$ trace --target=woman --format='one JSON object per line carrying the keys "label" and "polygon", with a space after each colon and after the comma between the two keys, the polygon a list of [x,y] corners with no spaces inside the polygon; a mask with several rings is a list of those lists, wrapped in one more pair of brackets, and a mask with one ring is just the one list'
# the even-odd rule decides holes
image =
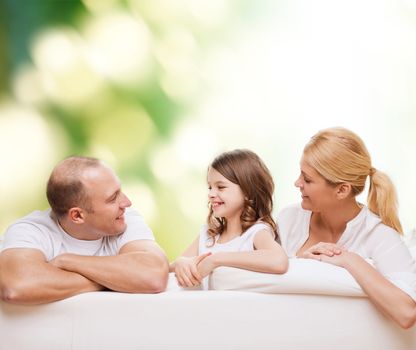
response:
{"label": "woman", "polygon": [[[300,189],[302,197],[301,205],[292,206],[282,210],[278,216],[279,233],[283,247],[289,256],[314,259],[339,266],[348,270],[378,309],[398,323],[402,328],[410,328],[416,321],[416,263],[401,238],[402,228],[397,215],[396,195],[394,187],[387,175],[376,169],[372,165],[370,156],[362,140],[355,133],[343,128],[330,128],[317,133],[305,147],[300,165],[301,173],[294,185]],[[368,206],[358,203],[355,197],[364,190],[366,179],[369,178]]]}

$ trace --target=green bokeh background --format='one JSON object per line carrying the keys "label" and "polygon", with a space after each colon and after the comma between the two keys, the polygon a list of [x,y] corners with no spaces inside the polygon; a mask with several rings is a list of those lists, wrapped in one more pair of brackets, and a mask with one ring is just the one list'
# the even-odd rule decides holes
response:
{"label": "green bokeh background", "polygon": [[293,184],[298,172],[298,163],[302,148],[312,134],[321,128],[337,125],[349,127],[361,135],[368,145],[375,166],[391,175],[398,188],[401,218],[409,236],[416,225],[414,201],[411,194],[414,180],[416,140],[415,96],[416,88],[416,8],[411,1],[352,1],[347,4],[335,1],[310,1],[188,0],[0,0],[0,153],[2,161],[0,180],[0,229],[3,233],[11,221],[33,210],[46,208],[45,182],[54,164],[71,153],[100,157],[119,173],[125,191],[145,217],[159,242],[172,260],[193,240],[206,216],[206,195],[205,172],[210,160],[224,150],[244,147],[256,150],[270,168],[276,181],[276,210],[299,199]]}

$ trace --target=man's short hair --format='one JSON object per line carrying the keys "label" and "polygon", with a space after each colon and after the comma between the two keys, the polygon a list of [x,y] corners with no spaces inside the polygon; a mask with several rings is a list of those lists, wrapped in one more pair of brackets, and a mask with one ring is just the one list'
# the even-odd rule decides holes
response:
{"label": "man's short hair", "polygon": [[67,214],[69,209],[76,207],[80,207],[92,213],[92,207],[91,202],[84,184],[82,183],[81,178],[84,171],[89,168],[93,168],[103,165],[97,158],[78,156],[71,156],[60,162],[54,169],[51,174],[47,184],[47,190],[46,192],[48,201],[53,212],[59,217],[61,217]]}

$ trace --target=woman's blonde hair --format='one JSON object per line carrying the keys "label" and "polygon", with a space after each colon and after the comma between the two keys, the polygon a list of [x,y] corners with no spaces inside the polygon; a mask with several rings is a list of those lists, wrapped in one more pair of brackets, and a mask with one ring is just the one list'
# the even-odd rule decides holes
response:
{"label": "woman's blonde hair", "polygon": [[[213,168],[230,181],[235,184],[239,185],[245,198],[244,203],[244,207],[240,218],[243,232],[245,231],[258,221],[262,221],[269,225],[277,237],[277,227],[272,217],[274,184],[271,174],[261,159],[253,152],[249,150],[238,149],[232,151],[223,153],[214,159],[209,168]],[[219,217],[215,217],[211,206],[209,206],[209,212],[207,220],[208,228],[208,234],[213,238],[217,235],[223,233],[227,226],[227,222],[225,218]]]}
{"label": "woman's blonde hair", "polygon": [[359,136],[347,129],[339,127],[335,127],[322,130],[312,137],[308,144],[305,146],[303,156],[305,161],[327,180],[329,184],[349,183],[352,187],[352,192],[354,196],[360,194],[364,189],[367,176],[369,176],[370,185],[367,200],[369,209],[380,217],[383,223],[391,227],[400,233],[403,233],[402,227],[397,214],[397,195],[393,184],[389,177],[384,173],[372,167],[370,155],[364,143]]}

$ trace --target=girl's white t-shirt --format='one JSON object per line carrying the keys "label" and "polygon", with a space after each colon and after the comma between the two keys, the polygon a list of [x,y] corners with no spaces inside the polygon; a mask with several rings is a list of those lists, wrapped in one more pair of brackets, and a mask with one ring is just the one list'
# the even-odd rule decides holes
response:
{"label": "girl's white t-shirt", "polygon": [[[270,226],[262,222],[258,222],[252,226],[240,235],[229,241],[224,243],[217,243],[221,235],[216,235],[214,238],[208,234],[207,229],[207,225],[205,225],[201,228],[199,236],[199,255],[205,253],[209,252],[213,253],[224,252],[246,252],[255,250],[254,243],[254,238],[257,233],[262,230],[268,230],[274,238],[274,234]],[[208,277],[205,277],[202,282],[201,287],[205,290],[209,289],[208,282]],[[214,239],[214,244],[213,244],[213,239]]]}
{"label": "girl's white t-shirt", "polygon": [[[214,238],[209,235],[207,231],[207,225],[205,225],[201,228],[199,236],[199,255],[207,252],[217,253],[218,252],[229,252],[254,251],[254,238],[257,232],[264,230],[268,230],[274,238],[274,234],[270,226],[262,222],[256,223],[240,235],[229,241],[224,243],[217,243],[221,235],[216,235]],[[212,245],[213,239],[216,241]]]}

